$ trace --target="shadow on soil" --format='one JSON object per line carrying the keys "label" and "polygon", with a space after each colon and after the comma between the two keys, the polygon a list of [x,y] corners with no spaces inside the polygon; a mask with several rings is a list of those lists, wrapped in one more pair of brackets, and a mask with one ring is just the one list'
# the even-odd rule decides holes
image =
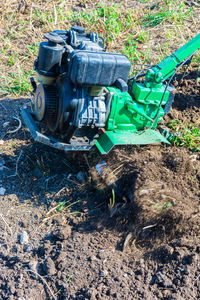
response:
{"label": "shadow on soil", "polygon": [[[181,232],[178,228],[182,230],[183,220],[182,215],[180,215],[172,209],[161,212],[155,216],[146,214],[145,209],[135,197],[135,186],[139,170],[138,172],[138,168],[125,163],[123,171],[119,178],[116,182],[113,195],[113,185],[109,186],[102,182],[99,186],[96,178],[92,178],[88,165],[92,168],[102,159],[95,151],[86,156],[82,153],[70,153],[67,155],[56,150],[51,150],[47,147],[36,143],[27,146],[23,145],[17,148],[14,152],[15,156],[3,153],[1,157],[5,162],[6,170],[2,178],[6,193],[15,194],[18,198],[20,202],[32,201],[35,206],[45,205],[50,208],[62,203],[61,207],[69,217],[71,223],[74,229],[86,234],[90,232],[98,231],[100,232],[106,229],[120,237],[117,246],[117,250],[123,250],[127,235],[131,232],[132,236],[129,242],[129,246],[135,246],[147,250],[159,244],[181,236],[185,231]],[[82,182],[77,180],[77,174],[81,171],[84,175],[86,180]],[[66,211],[65,209],[69,204],[70,208]],[[13,176],[16,171],[17,169],[17,175]],[[103,181],[100,177],[98,181]]]}
{"label": "shadow on soil", "polygon": [[[102,159],[98,152],[94,151],[86,155],[82,153],[70,153],[67,155],[61,152],[36,143],[30,143],[30,135],[24,128],[13,135],[7,135],[6,140],[14,140],[9,149],[5,149],[1,156],[1,160],[6,168],[0,171],[0,177],[7,194],[15,194],[18,198],[20,202],[32,201],[36,206],[42,205],[46,205],[49,209],[59,203],[64,203],[61,206],[68,216],[76,218],[78,221],[71,221],[74,228],[82,232],[101,231],[107,229],[119,236],[119,241],[116,249],[122,250],[128,233],[133,233],[128,245],[145,249],[149,249],[155,246],[155,243],[160,244],[180,236],[185,233],[183,226],[184,222],[182,214],[172,209],[166,209],[155,216],[146,214],[145,209],[135,196],[136,184],[137,178],[140,171],[136,165],[132,164],[124,163],[123,170],[120,174],[113,192],[113,187],[108,185],[104,182],[98,186],[98,182],[92,176],[90,169],[94,168]],[[117,157],[111,154],[112,161],[115,165]],[[77,176],[81,173],[83,178],[80,181]],[[7,113],[13,114],[8,106]],[[24,104],[22,99],[20,105]]]}
{"label": "shadow on soil", "polygon": [[183,74],[178,75],[174,84],[177,90],[177,93],[175,94],[175,98],[173,106],[176,110],[181,111],[183,111],[188,108],[200,108],[200,91],[199,76],[198,72],[192,71],[194,72],[188,73],[182,80]]}

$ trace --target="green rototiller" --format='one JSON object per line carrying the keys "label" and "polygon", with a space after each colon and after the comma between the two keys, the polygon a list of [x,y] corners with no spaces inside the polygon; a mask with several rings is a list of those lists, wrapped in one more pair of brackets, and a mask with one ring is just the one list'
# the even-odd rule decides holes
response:
{"label": "green rototiller", "polygon": [[[194,38],[159,64],[139,73],[134,78],[129,78],[131,64],[126,56],[118,53],[107,53],[104,44],[104,40],[95,33],[86,33],[84,28],[75,25],[69,31],[58,30],[44,35],[47,40],[40,43],[38,58],[35,60],[34,67],[37,73],[37,84],[32,77],[31,81],[34,92],[32,111],[22,109],[22,116],[34,139],[39,142],[64,151],[82,151],[89,150],[95,145],[103,155],[108,153],[114,145],[141,144],[146,144],[163,142],[169,143],[166,137],[156,130],[158,123],[169,110],[173,102],[175,89],[171,84],[174,74],[185,64],[190,62],[193,55],[200,47],[200,33]],[[42,133],[40,128],[45,128],[52,132],[54,137],[46,133]]]}

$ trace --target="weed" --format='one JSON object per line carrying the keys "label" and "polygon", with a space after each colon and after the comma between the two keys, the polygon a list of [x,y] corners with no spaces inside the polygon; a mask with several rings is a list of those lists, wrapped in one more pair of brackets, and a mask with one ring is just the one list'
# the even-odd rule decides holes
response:
{"label": "weed", "polygon": [[112,207],[116,206],[115,205],[115,192],[113,188],[112,190]]}
{"label": "weed", "polygon": [[134,41],[133,36],[131,33],[127,38],[125,46],[125,49],[123,51],[124,54],[128,56],[131,62],[135,62],[135,61],[137,62],[139,60],[135,52],[137,51],[137,43]]}
{"label": "weed", "polygon": [[170,202],[166,202],[162,203],[160,202],[158,202],[154,204],[153,203],[152,208],[153,208],[157,211],[163,211],[172,207],[174,205]]}
{"label": "weed", "polygon": [[36,162],[34,162],[27,154],[27,157],[34,167],[36,167],[44,176],[49,177],[50,177],[50,174],[48,170],[44,164],[42,157],[41,158],[40,160],[37,156]]}
{"label": "weed", "polygon": [[9,72],[6,76],[1,75],[0,78],[1,79],[0,92],[5,93],[17,95],[25,95],[32,90],[31,86],[29,82],[29,78],[34,74],[34,71],[32,70],[29,72],[27,72],[22,68],[17,71],[19,72]]}
{"label": "weed", "polygon": [[175,129],[178,124],[180,124],[180,121],[175,119],[173,120],[171,120],[168,125],[169,128],[174,129]]}
{"label": "weed", "polygon": [[[60,201],[58,205],[57,210],[59,212],[63,212],[63,211],[68,209],[72,206],[80,202],[80,200],[74,201],[76,202],[71,203],[66,206],[67,203],[71,201],[71,199],[67,201]],[[73,212],[76,213],[80,213],[77,211]],[[70,214],[72,214],[71,212]]]}
{"label": "weed", "polygon": [[[73,275],[70,275],[65,282],[66,285],[73,277]],[[63,286],[56,292],[55,296],[56,296],[63,290]]]}
{"label": "weed", "polygon": [[58,212],[63,212],[64,207],[66,202],[64,201],[60,202],[59,201],[59,205],[57,209]]}
{"label": "weed", "polygon": [[194,152],[200,151],[200,126],[197,125],[193,123],[191,123],[187,126],[183,123],[177,120],[174,120],[170,122],[168,126],[173,129],[174,135],[172,135],[169,139],[172,144],[179,146],[186,146]]}
{"label": "weed", "polygon": [[177,0],[173,1],[169,0],[165,1],[166,5],[165,7],[158,11],[153,14],[150,11],[142,20],[142,25],[144,26],[153,27],[161,24],[165,22],[174,22],[178,25],[183,24],[185,20],[186,16],[190,18],[192,11],[192,7],[188,8],[185,5],[182,1]]}
{"label": "weed", "polygon": [[39,46],[39,42],[34,43],[36,44],[31,45],[27,45],[27,48],[30,54],[31,55],[32,55],[36,56],[38,53]]}

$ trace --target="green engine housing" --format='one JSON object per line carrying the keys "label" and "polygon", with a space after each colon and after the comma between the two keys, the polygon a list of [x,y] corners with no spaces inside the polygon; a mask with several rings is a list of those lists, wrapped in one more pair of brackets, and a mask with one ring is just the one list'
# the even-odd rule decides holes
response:
{"label": "green engine housing", "polygon": [[[158,122],[161,121],[164,115],[164,107],[170,95],[170,93],[167,89],[165,93],[165,86],[161,84],[160,88],[147,88],[141,83],[134,83],[130,90],[130,93],[126,92],[122,92],[118,89],[113,87],[108,87],[107,89],[112,98],[112,104],[110,109],[110,113],[106,122],[105,131],[96,142],[96,145],[102,154],[108,153],[114,145],[137,144],[146,144],[162,142],[168,143],[167,139],[158,132],[154,130],[157,126]],[[159,105],[162,99],[162,105],[160,108]]]}
{"label": "green engine housing", "polygon": [[[123,93],[119,90],[115,88],[107,88],[113,94],[111,111],[106,125],[106,130],[117,130],[115,129],[124,130],[141,130],[145,128],[156,128],[158,121],[161,121],[164,115],[164,107],[169,97],[170,91],[169,93],[168,89],[164,95],[165,86],[163,85],[159,88],[149,88],[145,87],[143,83],[134,83],[129,95],[129,93]],[[159,111],[159,113],[155,121],[154,119],[157,113],[163,94],[162,106]]]}

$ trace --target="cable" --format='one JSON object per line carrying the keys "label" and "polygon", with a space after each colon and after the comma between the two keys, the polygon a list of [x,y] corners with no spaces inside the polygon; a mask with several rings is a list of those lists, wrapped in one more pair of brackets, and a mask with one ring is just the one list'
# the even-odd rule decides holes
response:
{"label": "cable", "polygon": [[147,71],[152,68],[156,66],[156,65],[141,64],[139,63],[132,63],[132,65],[137,65],[148,66],[148,68],[145,68],[141,70],[134,76],[128,79],[128,84],[132,81],[133,81],[131,85],[131,88],[130,89],[132,90],[133,85],[137,78],[140,78],[146,75],[146,71]]}

